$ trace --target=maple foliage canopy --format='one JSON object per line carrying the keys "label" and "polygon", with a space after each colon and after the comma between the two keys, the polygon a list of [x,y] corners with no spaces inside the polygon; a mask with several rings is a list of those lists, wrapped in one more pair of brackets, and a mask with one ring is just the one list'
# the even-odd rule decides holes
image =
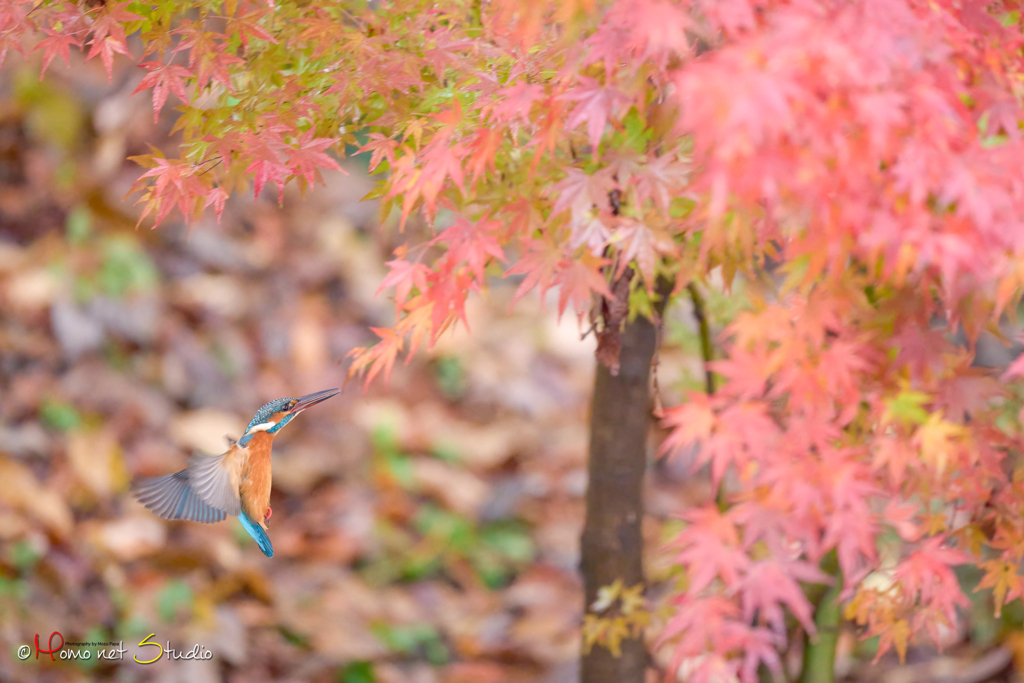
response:
{"label": "maple foliage canopy", "polygon": [[[13,49],[37,57],[42,72],[77,48],[110,70],[114,59],[135,59],[145,72],[137,89],[152,98],[155,118],[172,105],[184,140],[176,157],[145,156],[137,188],[145,214],[162,223],[176,209],[188,220],[209,209],[219,216],[230,193],[289,183],[312,186],[322,171],[341,171],[335,157],[354,144],[383,176],[375,195],[406,219],[420,211],[430,225],[441,208],[455,216],[427,243],[399,248],[382,287],[393,290],[398,322],[371,348],[357,350],[352,367],[369,381],[464,316],[465,297],[499,275],[520,277],[517,295],[558,290],[558,308],[584,315],[625,276],[631,313],[651,316],[661,280],[679,289],[719,268],[726,282],[745,272],[753,302],[727,330],[727,358],[714,364],[725,383],[713,397],[699,392],[665,414],[669,451],[697,444],[717,483],[731,469],[741,484],[727,507],[690,510],[673,550],[687,577],[662,638],[697,681],[734,676],[753,682],[761,665],[778,670],[788,614],[814,633],[813,613],[800,584],[828,581],[818,563],[834,551],[842,574],[848,616],[880,639],[880,653],[926,633],[940,642],[967,601],[950,567],[978,563],[999,607],[1022,594],[1017,567],[1024,554],[1024,472],[1018,456],[1020,401],[1008,381],[1024,375],[1024,361],[1012,364],[1003,383],[971,366],[973,341],[1018,307],[1024,277],[1024,144],[1020,133],[1024,37],[1018,3],[969,0],[581,0],[403,1],[365,10],[364,3],[209,0],[86,3],[10,0],[0,5],[0,57]],[[762,283],[766,256],[785,280],[776,292]],[[960,328],[972,345],[958,348],[950,333]]]}

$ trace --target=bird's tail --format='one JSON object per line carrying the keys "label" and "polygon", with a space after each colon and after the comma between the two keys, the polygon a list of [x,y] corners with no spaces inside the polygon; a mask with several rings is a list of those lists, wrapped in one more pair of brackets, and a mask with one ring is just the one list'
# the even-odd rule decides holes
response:
{"label": "bird's tail", "polygon": [[257,524],[251,521],[243,511],[238,517],[242,525],[249,534],[257,543],[264,554],[268,557],[273,557],[273,548],[270,540],[265,531]]}

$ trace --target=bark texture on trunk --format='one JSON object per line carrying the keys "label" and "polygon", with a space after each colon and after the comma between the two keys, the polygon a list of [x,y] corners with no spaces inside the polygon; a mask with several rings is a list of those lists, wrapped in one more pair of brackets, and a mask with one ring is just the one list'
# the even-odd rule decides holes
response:
{"label": "bark texture on trunk", "polygon": [[[595,600],[599,589],[621,579],[626,588],[643,582],[642,550],[643,486],[646,463],[646,442],[648,430],[650,369],[657,339],[656,328],[649,320],[639,317],[622,331],[618,374],[614,375],[601,363],[597,364],[591,419],[586,517],[581,546],[581,571],[583,576],[587,611]],[[647,655],[642,639],[623,640],[621,656],[616,657],[605,647],[597,645],[581,658],[580,683],[644,683]]]}

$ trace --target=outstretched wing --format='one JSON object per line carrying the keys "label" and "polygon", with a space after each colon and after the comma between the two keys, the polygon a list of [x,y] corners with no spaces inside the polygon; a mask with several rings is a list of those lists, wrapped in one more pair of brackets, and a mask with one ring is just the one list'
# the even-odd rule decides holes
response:
{"label": "outstretched wing", "polygon": [[196,453],[186,469],[170,475],[142,480],[133,486],[133,491],[141,503],[163,518],[211,523],[222,521],[227,516],[237,516],[242,512],[239,496],[242,469],[245,464],[245,452],[233,446],[225,454],[213,456]]}
{"label": "outstretched wing", "polygon": [[198,454],[190,460],[187,470],[190,486],[202,501],[235,517],[241,513],[240,490],[246,452],[234,445],[224,454],[215,456]]}
{"label": "outstretched wing", "polygon": [[160,517],[172,520],[184,520],[205,523],[214,523],[222,521],[228,516],[226,512],[207,503],[199,497],[190,483],[189,468],[176,473],[159,477],[143,479],[132,486],[134,494],[140,502]]}

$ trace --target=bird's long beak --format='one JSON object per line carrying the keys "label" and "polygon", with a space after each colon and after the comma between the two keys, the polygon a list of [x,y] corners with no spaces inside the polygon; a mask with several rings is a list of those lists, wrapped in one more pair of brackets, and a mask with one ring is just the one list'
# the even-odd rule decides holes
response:
{"label": "bird's long beak", "polygon": [[291,414],[297,414],[310,407],[326,400],[340,393],[340,389],[335,388],[308,394],[298,398],[296,403],[289,412]]}

